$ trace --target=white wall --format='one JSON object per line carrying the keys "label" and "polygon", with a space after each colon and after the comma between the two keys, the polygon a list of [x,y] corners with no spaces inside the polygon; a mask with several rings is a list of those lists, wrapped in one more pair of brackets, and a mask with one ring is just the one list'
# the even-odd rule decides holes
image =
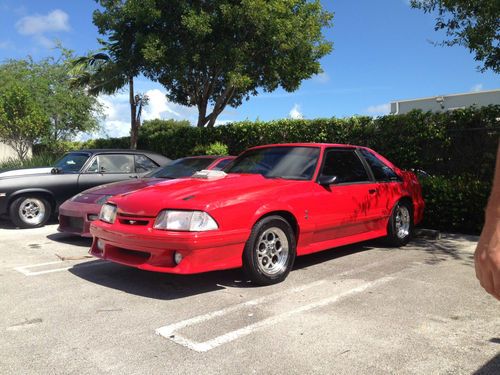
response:
{"label": "white wall", "polygon": [[[14,149],[0,141],[0,162],[6,161],[10,158],[16,158],[17,160],[17,154]],[[31,150],[28,153],[28,157],[32,157],[30,156],[32,155]]]}

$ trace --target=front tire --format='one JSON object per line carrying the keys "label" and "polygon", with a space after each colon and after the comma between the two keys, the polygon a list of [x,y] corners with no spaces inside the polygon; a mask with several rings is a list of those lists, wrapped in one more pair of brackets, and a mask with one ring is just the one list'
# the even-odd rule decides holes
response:
{"label": "front tire", "polygon": [[10,219],[17,227],[24,228],[34,228],[43,226],[49,219],[52,211],[52,208],[50,204],[45,198],[38,196],[21,196],[13,201],[9,208]]}
{"label": "front tire", "polygon": [[397,247],[405,246],[410,240],[413,234],[414,229],[413,212],[412,205],[406,201],[399,201],[394,207],[388,223],[388,229],[387,242],[391,245]]}
{"label": "front tire", "polygon": [[296,242],[294,233],[289,223],[280,216],[269,216],[257,222],[252,230],[250,237],[245,246],[243,257],[243,267],[246,274],[253,283],[260,285],[269,285],[278,283],[283,281],[292,269],[296,254]]}

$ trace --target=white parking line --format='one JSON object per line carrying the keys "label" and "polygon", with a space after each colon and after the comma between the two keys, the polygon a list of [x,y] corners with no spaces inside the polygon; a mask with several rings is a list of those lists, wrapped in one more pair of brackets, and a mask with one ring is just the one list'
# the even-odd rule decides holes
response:
{"label": "white parking line", "polygon": [[364,283],[358,286],[332,296],[262,320],[239,329],[227,333],[204,342],[196,342],[176,333],[177,330],[203,322],[210,320],[216,317],[224,315],[247,306],[251,306],[256,305],[285,294],[289,294],[316,286],[325,282],[325,279],[283,292],[277,293],[239,304],[220,310],[209,313],[166,326],[159,328],[154,332],[178,344],[198,352],[206,352],[219,346],[230,342],[264,328],[268,327],[284,320],[294,315],[314,309],[332,304],[345,297],[362,292],[368,289],[395,280],[390,276]]}
{"label": "white parking line", "polygon": [[[49,262],[30,265],[23,266],[14,268],[14,270],[18,271],[26,276],[36,276],[50,273],[59,272],[65,271],[72,268],[77,265],[81,267],[88,267],[97,266],[105,264],[108,264],[108,262],[102,261],[98,261],[86,262],[68,265],[68,263],[64,261],[57,261],[53,262]],[[55,265],[58,264],[62,265],[64,264],[68,266],[59,268],[55,268],[47,270],[33,272],[30,269],[43,267],[51,265]]]}

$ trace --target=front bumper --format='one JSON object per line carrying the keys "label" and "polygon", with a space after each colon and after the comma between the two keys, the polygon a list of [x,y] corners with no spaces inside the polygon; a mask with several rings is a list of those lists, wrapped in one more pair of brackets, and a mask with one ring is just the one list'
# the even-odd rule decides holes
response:
{"label": "front bumper", "polygon": [[[135,225],[126,225],[117,221],[113,224],[108,224],[101,221],[94,221],[90,227],[90,232],[95,237],[89,253],[95,257],[149,271],[179,274],[192,274],[225,269],[238,268],[242,266],[242,255],[245,243],[250,234],[249,230],[216,231],[198,232],[182,232],[155,230],[151,226]],[[174,264],[174,252],[182,253],[183,260],[178,264]]]}
{"label": "front bumper", "polygon": [[99,204],[74,202],[70,201],[65,201],[59,208],[59,227],[56,229],[61,232],[79,235],[83,237],[92,237],[90,230],[90,225],[92,221],[90,217],[93,215],[97,217],[101,207]]}

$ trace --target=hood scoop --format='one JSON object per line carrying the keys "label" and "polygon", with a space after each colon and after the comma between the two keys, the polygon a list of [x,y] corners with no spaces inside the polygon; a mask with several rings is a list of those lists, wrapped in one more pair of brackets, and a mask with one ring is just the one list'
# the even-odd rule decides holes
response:
{"label": "hood scoop", "polygon": [[192,178],[196,178],[214,180],[223,178],[227,176],[225,172],[217,170],[202,170],[197,172],[192,175]]}

